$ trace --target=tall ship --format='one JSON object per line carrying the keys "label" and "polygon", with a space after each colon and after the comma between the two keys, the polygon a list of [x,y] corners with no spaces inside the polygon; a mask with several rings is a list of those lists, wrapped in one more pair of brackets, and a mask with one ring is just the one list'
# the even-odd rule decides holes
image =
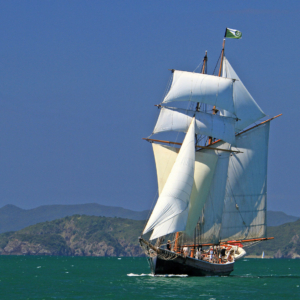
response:
{"label": "tall ship", "polygon": [[[218,75],[207,75],[207,52],[200,72],[173,70],[171,83],[161,103],[156,105],[160,111],[156,124],[152,133],[146,140],[152,144],[156,166],[158,186],[158,198],[139,240],[141,246],[146,254],[153,274],[184,274],[195,276],[229,275],[234,269],[235,262],[246,254],[245,247],[268,239],[266,221],[267,193],[267,170],[270,121],[281,115],[266,120],[266,115],[250,94],[236,73],[225,55],[225,38],[218,63]],[[237,38],[241,38],[241,32],[226,28],[225,37]],[[172,135],[175,139],[154,139],[152,136],[157,134]],[[183,138],[178,140],[181,134]]]}

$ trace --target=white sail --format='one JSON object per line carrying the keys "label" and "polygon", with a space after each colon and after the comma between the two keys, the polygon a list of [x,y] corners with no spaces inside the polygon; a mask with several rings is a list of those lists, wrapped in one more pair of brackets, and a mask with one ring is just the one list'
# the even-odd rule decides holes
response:
{"label": "white sail", "polygon": [[[193,232],[206,199],[210,188],[211,182],[220,151],[202,150],[195,153],[195,163],[194,182],[190,202],[189,214],[185,231],[191,236]],[[157,172],[158,188],[160,195],[162,191],[178,154],[179,148],[156,144],[152,144],[154,153]],[[153,237],[164,227],[168,228],[173,221],[171,220],[154,229]]]}
{"label": "white sail", "polygon": [[175,70],[173,74],[173,79],[171,87],[169,91],[163,101],[165,103],[176,101],[188,101],[199,102],[204,103],[222,108],[234,114],[235,112],[233,102],[233,80],[225,78],[204,74],[195,73]]}
{"label": "white sail", "polygon": [[172,147],[170,146],[153,143],[152,144],[155,161],[157,176],[158,188],[158,192],[159,196],[160,196],[167,180],[174,164],[176,160],[180,148]]}
{"label": "white sail", "polygon": [[[220,237],[220,232],[221,228],[225,194],[226,189],[227,175],[230,152],[220,151],[218,153],[218,160],[211,185],[209,193],[207,198],[202,212],[199,219],[200,230],[199,234],[201,243],[213,243],[218,244]],[[214,145],[214,146],[222,149],[229,150],[231,144],[220,142]]]}
{"label": "white sail", "polygon": [[163,189],[159,197],[151,215],[143,232],[143,234],[148,232],[169,220],[173,218],[172,226],[168,228],[164,226],[160,232],[156,232],[157,237],[151,237],[151,239],[177,231],[181,231],[185,229],[186,222],[187,220],[190,197],[192,190],[194,178],[195,158],[195,119],[193,118],[189,129],[184,140],[181,148],[174,164]]}
{"label": "white sail", "polygon": [[[234,84],[233,95],[234,106],[235,110],[235,114],[239,120],[236,123],[236,128],[240,131],[265,116],[264,112],[262,111],[241,81],[225,56],[223,59],[223,63],[222,76],[227,78],[236,79]],[[227,112],[220,112],[226,116],[232,116],[227,109]]]}
{"label": "white sail", "polygon": [[218,160],[218,156],[217,151],[209,150],[202,150],[196,153],[195,169],[194,180],[194,184],[191,196],[189,212],[188,218],[186,226],[185,232],[188,236],[193,237],[195,228],[199,219],[201,212],[205,203],[210,190],[212,179],[214,175],[216,165]]}
{"label": "white sail", "polygon": [[270,122],[267,122],[236,137],[237,148],[244,153],[232,153],[229,160],[228,177],[226,187],[226,194],[223,213],[221,235],[221,240],[233,240],[264,237],[266,232],[266,204],[267,182],[267,168],[268,148],[269,130]]}
{"label": "white sail", "polygon": [[204,112],[186,111],[179,109],[170,108],[162,107],[155,127],[153,133],[154,134],[167,131],[172,131],[187,132],[193,116],[196,115],[196,126],[195,130],[196,134],[200,134],[214,137],[225,141],[233,145],[235,141],[235,119],[228,117],[221,117],[223,116],[209,114]]}

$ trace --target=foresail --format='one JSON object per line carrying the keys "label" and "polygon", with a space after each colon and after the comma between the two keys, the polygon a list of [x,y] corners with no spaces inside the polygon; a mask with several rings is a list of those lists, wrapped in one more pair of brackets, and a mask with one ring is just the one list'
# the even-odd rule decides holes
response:
{"label": "foresail", "polygon": [[167,180],[175,162],[180,148],[172,147],[170,146],[153,143],[152,142],[153,151],[155,160],[157,176],[158,188],[158,192],[159,196],[160,196]]}
{"label": "foresail", "polygon": [[[218,244],[220,237],[220,232],[221,228],[225,194],[226,189],[227,175],[230,152],[219,151],[218,156],[219,154],[218,160],[210,188],[208,196],[205,202],[205,204],[199,219],[199,237],[201,243],[213,243]],[[222,142],[215,144],[214,146],[222,149],[229,150],[230,148],[230,144]]]}
{"label": "foresail", "polygon": [[234,114],[235,112],[233,102],[233,80],[231,79],[204,74],[195,73],[183,71],[179,71],[175,70],[173,73],[173,79],[171,87],[169,91],[163,101],[165,103],[176,101],[189,101],[205,103],[214,106],[224,109]]}
{"label": "foresail", "polygon": [[[241,81],[225,56],[223,59],[223,71],[222,76],[227,78],[236,79],[234,84],[233,95],[234,106],[237,118],[240,119],[236,123],[235,127],[240,131],[242,130],[251,124],[257,121],[265,116],[264,112],[262,111]],[[223,116],[232,116],[227,109],[228,112],[223,112]]]}
{"label": "foresail", "polygon": [[217,151],[207,150],[203,150],[196,153],[195,169],[194,180],[194,184],[191,196],[189,207],[189,213],[187,222],[185,232],[188,236],[193,237],[195,228],[199,219],[201,212],[206,201],[208,194],[210,190],[212,179],[214,175],[216,165],[218,160],[218,156]]}
{"label": "foresail", "polygon": [[185,110],[174,108],[161,107],[161,110],[155,127],[153,133],[154,134],[167,131],[172,131],[187,132],[193,116],[196,115],[196,126],[195,130],[196,134],[200,134],[214,137],[225,141],[231,144],[235,144],[235,119],[230,117],[224,117],[217,115],[210,114],[203,112],[198,112]]}
{"label": "foresail", "polygon": [[222,241],[264,237],[266,233],[266,204],[267,182],[267,167],[268,149],[269,131],[270,121],[264,124],[239,135],[236,138],[237,149],[243,153],[232,153],[229,160],[228,177],[226,187],[226,192],[222,222],[221,237]]}
{"label": "foresail", "polygon": [[[184,140],[178,155],[155,206],[151,215],[143,232],[144,234],[159,226],[169,220],[173,219],[172,226],[168,228],[164,225],[159,232],[156,229],[156,236],[152,235],[151,239],[170,233],[184,230],[188,214],[189,203],[193,185],[195,162],[195,120],[194,117]],[[180,223],[175,221],[180,218]]]}

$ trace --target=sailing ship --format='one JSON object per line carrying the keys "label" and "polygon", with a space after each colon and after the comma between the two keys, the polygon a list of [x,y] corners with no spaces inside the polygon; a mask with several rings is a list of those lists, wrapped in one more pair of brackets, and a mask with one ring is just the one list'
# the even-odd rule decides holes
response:
{"label": "sailing ship", "polygon": [[[218,275],[228,275],[233,271],[235,261],[242,258],[246,253],[244,246],[272,238],[266,237],[267,168],[270,121],[280,115],[258,123],[266,115],[250,94],[232,67],[225,55],[225,37],[220,57],[220,64],[218,76],[207,74],[207,52],[204,57],[201,73],[172,70],[172,82],[162,102],[157,106],[160,110],[157,122],[151,136],[144,139],[152,144],[156,165],[159,197],[149,218],[139,241],[147,256],[153,274],[185,274],[195,276]],[[183,142],[154,139],[150,137],[154,134],[172,132],[186,133]],[[173,103],[171,108],[168,103]]]}

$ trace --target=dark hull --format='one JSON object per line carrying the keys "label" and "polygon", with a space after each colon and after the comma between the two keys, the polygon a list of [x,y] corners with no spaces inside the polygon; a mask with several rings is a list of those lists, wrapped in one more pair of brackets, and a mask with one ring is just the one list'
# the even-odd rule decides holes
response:
{"label": "dark hull", "polygon": [[[185,274],[191,276],[226,276],[230,274],[234,269],[234,263],[220,264],[215,264],[201,260],[199,260],[189,257],[184,257],[180,255],[173,259],[167,260],[163,259],[161,255],[148,258],[151,270],[154,275],[173,274]],[[160,253],[165,254],[171,253],[169,251],[160,249]]]}

